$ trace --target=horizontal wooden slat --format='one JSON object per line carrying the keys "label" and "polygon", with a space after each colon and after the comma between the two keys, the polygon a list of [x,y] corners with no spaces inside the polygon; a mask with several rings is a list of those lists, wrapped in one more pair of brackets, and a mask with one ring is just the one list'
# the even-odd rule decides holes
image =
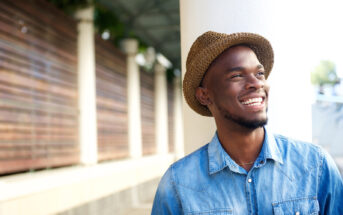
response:
{"label": "horizontal wooden slat", "polygon": [[14,140],[28,140],[32,138],[33,139],[39,139],[42,141],[47,140],[51,141],[55,140],[74,139],[78,138],[77,137],[77,134],[57,134],[43,133],[39,133],[34,131],[29,133],[9,132],[3,133],[1,134],[0,145],[2,141],[3,142]]}
{"label": "horizontal wooden slat", "polygon": [[76,74],[75,67],[76,69],[76,59],[72,61],[67,61],[64,59],[57,59],[52,55],[48,53],[42,52],[42,53],[32,49],[32,47],[28,47],[28,45],[24,45],[22,46],[19,44],[11,37],[11,41],[5,40],[9,38],[4,38],[2,33],[0,30],[0,52],[7,54],[7,53],[12,56],[17,56],[19,61],[23,59],[28,58],[30,59],[32,64],[36,64],[37,63],[39,64],[50,65],[51,68],[63,71],[64,73],[66,72],[72,74]]}
{"label": "horizontal wooden slat", "polygon": [[55,94],[50,93],[48,94],[44,91],[33,90],[29,88],[21,87],[19,87],[10,83],[0,81],[0,97],[5,98],[17,97],[15,98],[18,100],[24,101],[37,100],[48,101],[57,105],[63,105],[74,106],[74,108],[77,104],[76,99],[59,96]]}
{"label": "horizontal wooden slat", "polygon": [[107,123],[112,121],[121,122],[125,122],[127,119],[127,114],[123,113],[122,115],[120,112],[110,111],[112,112],[106,111],[99,111],[99,115],[98,118],[99,122]]}
{"label": "horizontal wooden slat", "polygon": [[54,84],[60,85],[71,88],[75,88],[74,84],[76,80],[76,74],[74,74],[64,70],[57,70],[53,68],[51,64],[47,64],[41,63],[43,61],[32,61],[32,59],[18,55],[12,54],[7,51],[2,51],[4,52],[0,52],[0,67],[4,70],[9,70],[14,71],[23,75],[29,76],[36,79],[40,80],[44,80]]}
{"label": "horizontal wooden slat", "polygon": [[6,149],[13,148],[13,149],[18,148],[30,148],[34,146],[35,147],[46,147],[48,144],[48,146],[57,147],[67,147],[78,148],[79,146],[75,144],[75,140],[67,140],[51,141],[53,140],[43,141],[41,140],[37,141],[33,139],[34,140],[26,140],[12,141],[8,141],[0,144],[0,148],[2,149]]}
{"label": "horizontal wooden slat", "polygon": [[112,99],[107,98],[105,97],[101,97],[99,96],[97,100],[97,104],[99,108],[99,109],[111,111],[118,111],[127,112],[127,105],[123,102],[119,102]]}
{"label": "horizontal wooden slat", "polygon": [[79,153],[79,149],[74,147],[52,147],[48,145],[43,147],[37,147],[33,145],[32,147],[28,148],[12,148],[12,150],[6,150],[3,148],[1,148],[0,155],[0,162],[2,161],[11,160],[36,158],[57,157],[60,155],[71,154],[77,154]]}
{"label": "horizontal wooden slat", "polygon": [[[27,118],[31,118],[34,122],[34,117],[38,118],[36,119],[46,118],[46,120],[56,119],[56,117],[46,117],[46,114],[50,114],[50,116],[68,116],[72,119],[76,117],[78,111],[74,109],[67,107],[62,106],[58,107],[56,107],[49,105],[41,105],[40,107],[39,103],[27,103],[10,100],[9,100],[2,98],[0,101],[0,112],[3,110],[7,111],[8,115],[2,116],[0,114],[0,122],[1,120],[8,121],[6,120],[13,121],[13,119]],[[17,110],[15,111],[20,113],[17,117],[13,110]],[[13,118],[9,117],[9,114],[13,116]],[[42,107],[46,107],[46,109],[42,109]],[[11,109],[13,111],[8,111],[7,110]],[[65,119],[61,119],[66,121],[68,121]]]}
{"label": "horizontal wooden slat", "polygon": [[73,127],[57,126],[51,126],[51,125],[47,127],[45,126],[36,126],[32,124],[25,125],[20,123],[18,124],[0,123],[0,134],[3,133],[15,132],[18,133],[30,133],[34,130],[35,133],[42,133],[59,134],[63,135],[64,134],[73,134],[75,130]]}
{"label": "horizontal wooden slat", "polygon": [[73,154],[66,154],[66,155],[53,158],[48,158],[26,159],[21,159],[11,160],[1,161],[0,164],[0,174],[16,172],[21,171],[26,171],[28,170],[37,169],[53,167],[65,166],[77,163],[80,159],[79,155],[75,155],[75,153],[71,153]]}
{"label": "horizontal wooden slat", "polygon": [[115,96],[121,100],[126,100],[126,90],[124,87],[127,85],[122,86],[118,85],[117,86],[112,83],[116,83],[118,82],[114,82],[102,81],[98,79],[97,84],[99,86],[98,91],[104,94]]}
{"label": "horizontal wooden slat", "polygon": [[64,96],[73,98],[77,98],[77,94],[75,90],[76,89],[68,89],[67,87],[63,86],[55,85],[51,83],[41,80],[32,78],[28,76],[24,76],[23,74],[17,73],[13,71],[4,70],[0,70],[0,81],[5,82],[9,82],[13,85],[15,85],[25,87],[30,87],[35,90],[47,91]]}

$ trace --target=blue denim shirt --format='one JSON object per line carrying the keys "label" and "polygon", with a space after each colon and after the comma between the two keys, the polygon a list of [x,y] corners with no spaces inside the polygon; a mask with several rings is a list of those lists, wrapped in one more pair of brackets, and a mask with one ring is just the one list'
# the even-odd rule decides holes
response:
{"label": "blue denim shirt", "polygon": [[271,214],[280,215],[316,214],[343,215],[343,183],[339,172],[332,158],[319,147],[312,144],[297,141],[278,135],[274,135],[266,130],[261,152],[249,172],[235,163],[223,149],[216,134],[210,143],[175,163],[169,168],[161,180],[155,196],[152,212],[153,215],[175,214],[217,214],[224,215],[228,214],[243,215],[254,214],[267,215]]}

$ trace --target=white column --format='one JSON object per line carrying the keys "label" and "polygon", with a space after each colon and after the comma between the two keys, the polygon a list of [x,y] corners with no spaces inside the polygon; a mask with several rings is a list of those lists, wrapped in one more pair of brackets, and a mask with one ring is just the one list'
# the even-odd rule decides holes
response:
{"label": "white column", "polygon": [[160,63],[156,63],[155,68],[154,66],[155,78],[155,130],[156,140],[157,154],[164,154],[168,153],[168,110],[167,89],[166,70]]}
{"label": "white column", "polygon": [[138,41],[135,39],[126,39],[121,43],[123,51],[127,54],[127,88],[128,110],[128,129],[129,151],[130,157],[134,158],[138,158],[142,156],[142,139],[141,122],[140,85],[140,78],[139,67],[135,59],[138,49]]}
{"label": "white column", "polygon": [[[180,10],[182,65],[182,72],[184,76],[186,59],[189,49],[196,38],[206,31],[210,30],[227,33],[238,32],[252,32],[260,34],[268,38],[271,42],[275,52],[275,65],[270,77],[269,82],[271,86],[269,105],[269,127],[275,131],[298,139],[311,140],[311,100],[306,98],[311,98],[310,75],[303,70],[304,67],[300,64],[295,65],[294,62],[300,62],[308,51],[303,44],[307,41],[305,36],[289,32],[300,32],[298,31],[308,24],[299,21],[298,19],[289,19],[288,11],[279,6],[271,0],[248,0],[244,1],[236,0],[218,0],[213,3],[213,1],[203,0],[180,0]],[[212,118],[203,117],[197,114],[184,102],[183,108],[184,126],[185,153],[187,154],[211,140],[215,130],[215,125]],[[287,5],[295,7],[295,0],[291,3],[287,2],[282,2]],[[312,35],[307,35],[308,39]]]}
{"label": "white column", "polygon": [[78,26],[78,79],[79,101],[79,109],[80,113],[79,118],[79,136],[81,156],[81,163],[88,165],[97,163],[97,131],[96,108],[96,85],[95,62],[94,36],[93,21],[93,8],[89,7],[78,11],[76,16],[79,21]]}
{"label": "white column", "polygon": [[174,78],[174,143],[175,155],[176,159],[181,159],[184,155],[184,149],[183,128],[182,107],[182,96],[181,79],[180,75]]}

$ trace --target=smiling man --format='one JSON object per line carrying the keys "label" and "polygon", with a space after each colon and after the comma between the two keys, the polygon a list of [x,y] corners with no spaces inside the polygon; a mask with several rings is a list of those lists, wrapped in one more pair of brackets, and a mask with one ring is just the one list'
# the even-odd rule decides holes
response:
{"label": "smiling man", "polygon": [[265,215],[272,214],[280,215],[297,214],[320,214],[343,215],[343,184],[342,179],[331,157],[319,147],[311,144],[293,140],[283,136],[273,134],[266,128],[269,86],[266,81],[271,71],[273,64],[273,51],[269,42],[260,35],[249,33],[224,34],[213,32],[206,32],[194,42],[189,52],[186,64],[187,69],[183,83],[184,96],[191,109],[204,116],[213,116],[217,127],[217,131],[211,142],[189,155],[173,164],[167,171],[161,180],[155,197],[152,211],[152,215],[175,214],[261,214]]}

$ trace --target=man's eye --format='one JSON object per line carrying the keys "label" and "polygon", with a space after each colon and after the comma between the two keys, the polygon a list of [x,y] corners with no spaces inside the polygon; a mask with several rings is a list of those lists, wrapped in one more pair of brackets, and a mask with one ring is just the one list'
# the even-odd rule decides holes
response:
{"label": "man's eye", "polygon": [[265,74],[265,72],[264,71],[260,71],[256,74],[258,74],[258,76],[264,76]]}
{"label": "man's eye", "polygon": [[232,75],[230,78],[232,79],[242,77],[242,75],[240,74],[234,74],[236,75]]}

